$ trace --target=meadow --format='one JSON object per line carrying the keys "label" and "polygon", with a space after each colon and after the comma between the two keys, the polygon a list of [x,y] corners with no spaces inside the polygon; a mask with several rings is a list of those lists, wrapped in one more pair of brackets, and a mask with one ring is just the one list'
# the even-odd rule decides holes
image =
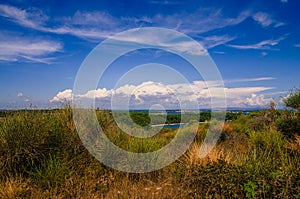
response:
{"label": "meadow", "polygon": [[[72,110],[69,105],[64,108],[50,111],[34,110],[27,110],[13,111],[2,113],[0,121],[0,198],[300,198],[300,131],[299,116],[296,111],[288,110],[276,111],[273,104],[266,110],[256,111],[246,115],[239,113],[228,115],[221,136],[216,145],[207,157],[200,159],[198,155],[200,146],[207,132],[209,123],[200,124],[194,139],[188,151],[173,163],[162,169],[147,173],[136,174],[123,172],[111,169],[97,160],[86,150],[78,136],[73,119]],[[148,139],[132,138],[122,132],[115,123],[111,112],[106,110],[96,110],[97,116],[100,124],[111,141],[122,148],[134,152],[144,152],[157,150],[164,146],[177,135],[177,129],[163,129],[156,135]],[[188,132],[192,128],[188,124],[183,130]],[[136,120],[140,121],[141,115],[137,115]]]}

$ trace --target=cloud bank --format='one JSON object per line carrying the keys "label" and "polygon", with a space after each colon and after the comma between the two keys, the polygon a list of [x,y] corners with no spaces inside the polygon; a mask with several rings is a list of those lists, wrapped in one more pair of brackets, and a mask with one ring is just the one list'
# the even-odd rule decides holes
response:
{"label": "cloud bank", "polygon": [[[214,96],[212,96],[210,91],[207,87],[207,84],[203,81],[196,81],[190,84],[185,83],[181,84],[172,84],[166,85],[156,82],[149,81],[138,85],[129,85],[127,84],[115,89],[99,88],[95,90],[91,90],[81,95],[74,96],[70,88],[60,92],[50,100],[52,103],[59,102],[71,101],[73,97],[79,98],[83,101],[87,101],[92,102],[93,99],[98,102],[102,108],[111,108],[111,102],[117,105],[113,108],[121,109],[128,108],[128,103],[131,108],[147,108],[154,104],[160,104],[167,108],[179,108],[182,106],[188,108],[195,108],[187,106],[198,103],[200,108],[209,108],[211,104],[211,99],[218,100],[218,93]],[[268,105],[271,99],[260,93],[274,88],[268,87],[248,87],[222,88],[216,86],[212,89],[218,89],[226,93],[227,103],[227,107],[262,107]],[[268,80],[268,78],[254,78],[249,80],[252,81]],[[214,85],[211,82],[210,85]]]}

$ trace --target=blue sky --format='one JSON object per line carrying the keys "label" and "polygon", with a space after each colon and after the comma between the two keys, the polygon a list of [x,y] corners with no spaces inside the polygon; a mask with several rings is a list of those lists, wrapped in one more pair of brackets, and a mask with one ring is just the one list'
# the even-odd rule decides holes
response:
{"label": "blue sky", "polygon": [[[146,27],[160,27],[172,29],[184,33],[200,43],[208,52],[216,64],[223,78],[229,102],[228,106],[237,107],[251,107],[266,106],[271,98],[280,103],[280,97],[286,96],[292,87],[299,87],[300,56],[300,1],[294,0],[242,1],[238,0],[218,1],[201,0],[197,1],[148,1],[144,0],[134,1],[39,1],[18,0],[14,1],[1,1],[0,8],[0,100],[0,109],[27,108],[31,105],[44,108],[56,106],[66,100],[70,99],[75,78],[80,65],[93,48],[108,37],[120,32],[133,28]],[[115,62],[99,84],[99,89],[91,93],[104,101],[114,90],[118,79],[127,71],[135,66],[149,62],[156,62],[170,65],[185,74],[192,85],[197,86],[203,80],[193,72],[187,63],[170,54],[152,50],[145,50],[130,54]],[[155,74],[166,78],[158,83],[153,80],[142,78],[120,86],[119,90],[126,92],[126,88],[142,88],[141,85],[148,85],[148,89],[142,91],[149,91],[150,101],[160,100],[156,95],[162,85],[170,85],[174,87],[180,83],[169,77],[163,76],[159,68]],[[204,90],[202,98],[208,97]],[[146,73],[146,69],[136,74]],[[207,106],[206,102],[201,106]]]}

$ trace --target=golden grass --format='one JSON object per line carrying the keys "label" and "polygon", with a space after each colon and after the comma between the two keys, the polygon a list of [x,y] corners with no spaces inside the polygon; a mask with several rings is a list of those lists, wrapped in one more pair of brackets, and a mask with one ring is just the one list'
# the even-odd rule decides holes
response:
{"label": "golden grass", "polygon": [[292,141],[287,142],[286,144],[286,148],[287,148],[291,150],[300,154],[300,137],[299,135],[295,135],[295,139]]}

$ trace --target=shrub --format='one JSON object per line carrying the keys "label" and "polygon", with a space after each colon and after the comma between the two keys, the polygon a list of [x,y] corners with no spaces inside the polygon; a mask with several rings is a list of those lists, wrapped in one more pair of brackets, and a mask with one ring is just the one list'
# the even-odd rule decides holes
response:
{"label": "shrub", "polygon": [[293,117],[295,118],[292,117],[288,118],[282,118],[277,121],[277,127],[280,132],[281,132],[286,136],[290,138],[294,136],[295,134],[300,135],[300,122],[299,118]]}
{"label": "shrub", "polygon": [[295,88],[295,89],[291,91],[291,93],[287,96],[289,97],[284,98],[283,101],[285,104],[285,106],[298,110],[299,113],[300,109],[300,89]]}

